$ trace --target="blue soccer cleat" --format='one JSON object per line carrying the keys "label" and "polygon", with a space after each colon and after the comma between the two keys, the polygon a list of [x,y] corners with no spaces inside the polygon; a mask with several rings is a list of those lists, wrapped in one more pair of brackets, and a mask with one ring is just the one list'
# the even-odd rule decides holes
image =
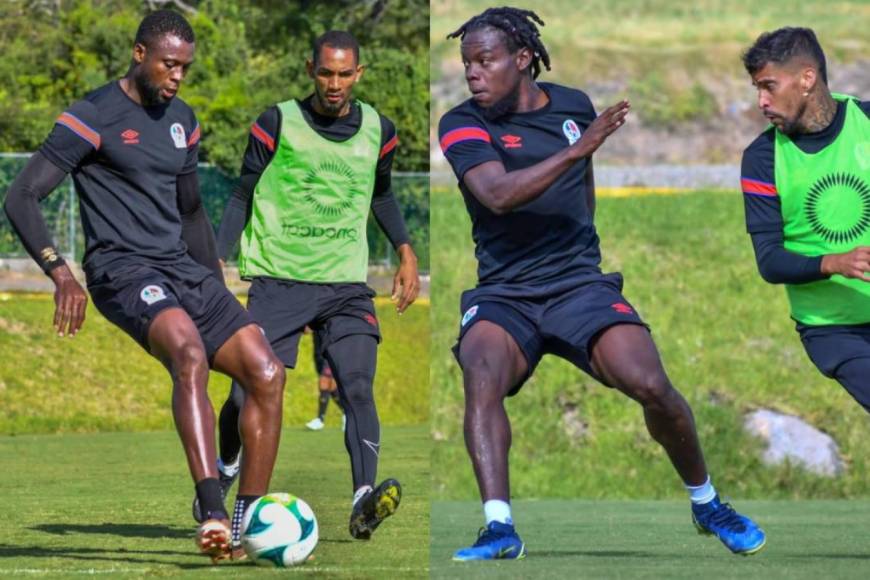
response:
{"label": "blue soccer cleat", "polygon": [[473,546],[456,551],[453,556],[453,561],[491,560],[498,559],[521,559],[525,557],[526,553],[524,544],[514,529],[513,525],[493,521],[486,527],[480,529],[479,536]]}
{"label": "blue soccer cleat", "polygon": [[703,504],[692,504],[693,523],[701,535],[715,535],[733,553],[743,555],[752,555],[762,550],[766,542],[766,536],[762,529],[749,518],[738,513],[727,503],[721,503],[717,494],[711,502]]}

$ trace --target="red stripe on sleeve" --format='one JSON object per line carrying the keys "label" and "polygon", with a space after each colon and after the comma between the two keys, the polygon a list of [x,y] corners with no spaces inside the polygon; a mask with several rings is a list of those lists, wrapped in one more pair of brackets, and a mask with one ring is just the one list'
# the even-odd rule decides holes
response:
{"label": "red stripe on sleeve", "polygon": [[251,128],[251,134],[258,140],[265,145],[270,152],[274,152],[275,145],[274,140],[272,137],[255,122]]}
{"label": "red stripe on sleeve", "polygon": [[746,178],[741,178],[741,186],[744,193],[772,197],[776,197],[778,194],[775,184],[772,184]]}
{"label": "red stripe on sleeve", "polygon": [[450,147],[456,143],[468,140],[478,140],[490,143],[491,141],[490,135],[484,130],[478,127],[462,127],[450,131],[443,136],[440,142],[442,152],[446,152]]}
{"label": "red stripe on sleeve", "polygon": [[66,127],[91,144],[96,149],[100,149],[101,139],[99,134],[70,113],[62,113],[55,122]]}
{"label": "red stripe on sleeve", "polygon": [[200,139],[201,134],[200,129],[200,125],[199,127],[198,123],[196,127],[190,136],[187,143],[187,148],[191,147],[196,144],[197,144]]}
{"label": "red stripe on sleeve", "polygon": [[385,143],[381,150],[379,156],[379,160],[385,156],[397,146],[398,142],[398,136],[394,135],[392,139]]}

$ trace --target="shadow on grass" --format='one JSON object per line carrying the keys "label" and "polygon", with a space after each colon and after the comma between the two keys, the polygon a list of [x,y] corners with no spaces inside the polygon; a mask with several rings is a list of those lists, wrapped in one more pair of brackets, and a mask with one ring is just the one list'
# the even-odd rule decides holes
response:
{"label": "shadow on grass", "polygon": [[[140,550],[96,548],[71,548],[36,546],[20,546],[0,544],[0,559],[11,558],[64,558],[83,561],[124,562],[143,565],[148,567],[159,566],[172,566],[183,569],[211,568],[212,564],[204,556],[201,563],[156,561],[154,556],[188,557],[200,557],[193,550],[186,552],[163,550]],[[125,557],[126,554],[139,556]]]}
{"label": "shadow on grass", "polygon": [[659,557],[662,555],[648,552],[636,551],[620,551],[616,550],[606,551],[559,550],[535,550],[530,552],[530,556],[539,557],[537,556],[554,558],[563,557],[599,557],[612,558],[616,557],[637,558],[650,558]]}
{"label": "shadow on grass", "polygon": [[104,523],[102,524],[43,524],[31,527],[30,529],[56,535],[65,535],[77,533],[82,534],[105,534],[136,538],[157,538],[176,539],[193,538],[194,532],[191,528],[171,527],[160,525],[138,524],[120,524]]}

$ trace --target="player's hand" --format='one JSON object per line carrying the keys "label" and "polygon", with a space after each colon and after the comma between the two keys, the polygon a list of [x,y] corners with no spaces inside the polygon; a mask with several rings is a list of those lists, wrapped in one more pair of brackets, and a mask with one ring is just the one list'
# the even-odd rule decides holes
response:
{"label": "player's hand", "polygon": [[56,307],[53,324],[60,337],[67,335],[73,338],[84,323],[88,297],[82,286],[78,283],[67,265],[63,265],[52,270],[50,274],[55,284],[54,298]]}
{"label": "player's hand", "polygon": [[625,123],[625,119],[630,109],[630,104],[627,100],[623,100],[604,110],[587,128],[580,139],[572,146],[579,154],[580,158],[587,157],[593,154],[605,141],[609,136]]}
{"label": "player's hand", "polygon": [[420,287],[420,281],[417,266],[417,258],[409,244],[404,244],[397,249],[400,256],[400,264],[394,276],[391,300],[397,302],[397,312],[401,314],[415,301],[418,295]]}
{"label": "player's hand", "polygon": [[821,266],[821,270],[823,274],[828,275],[839,274],[845,277],[850,278],[860,279],[866,282],[870,282],[870,276],[867,275],[870,270],[870,247],[866,246],[859,246],[846,253],[825,255],[822,259]]}

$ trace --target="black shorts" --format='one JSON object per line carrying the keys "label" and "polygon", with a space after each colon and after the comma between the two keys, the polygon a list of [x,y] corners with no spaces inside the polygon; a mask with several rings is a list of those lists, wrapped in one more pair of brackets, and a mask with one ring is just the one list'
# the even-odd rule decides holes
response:
{"label": "black shorts", "polygon": [[459,337],[453,351],[459,362],[459,346],[464,335],[477,321],[486,320],[500,326],[516,341],[528,364],[528,374],[508,393],[515,396],[545,354],[553,354],[567,360],[597,379],[591,367],[591,342],[603,330],[613,325],[627,323],[648,327],[622,295],[622,276],[615,272],[581,284],[572,289],[552,296],[523,298],[514,296],[501,296],[497,285],[480,287],[464,292],[461,299],[461,317]]}
{"label": "black shorts", "polygon": [[248,298],[248,310],[255,321],[261,326],[275,353],[287,368],[295,368],[300,337],[306,325],[319,335],[321,353],[325,351],[333,342],[350,335],[360,334],[371,335],[380,340],[379,326],[372,298],[376,293],[363,283],[316,284],[259,277],[253,279]]}
{"label": "black shorts", "polygon": [[837,369],[844,363],[855,358],[870,358],[870,324],[855,325],[809,326],[798,323],[797,328],[806,351],[813,364],[827,377],[836,379]]}
{"label": "black shorts", "polygon": [[89,281],[88,288],[95,306],[103,316],[134,338],[145,350],[150,352],[148,337],[150,326],[157,314],[167,308],[180,307],[188,314],[198,330],[210,362],[221,346],[241,328],[254,322],[251,317],[237,299],[209,270],[188,257],[181,261],[170,265],[158,265],[141,263],[126,265],[106,273],[99,280]]}

